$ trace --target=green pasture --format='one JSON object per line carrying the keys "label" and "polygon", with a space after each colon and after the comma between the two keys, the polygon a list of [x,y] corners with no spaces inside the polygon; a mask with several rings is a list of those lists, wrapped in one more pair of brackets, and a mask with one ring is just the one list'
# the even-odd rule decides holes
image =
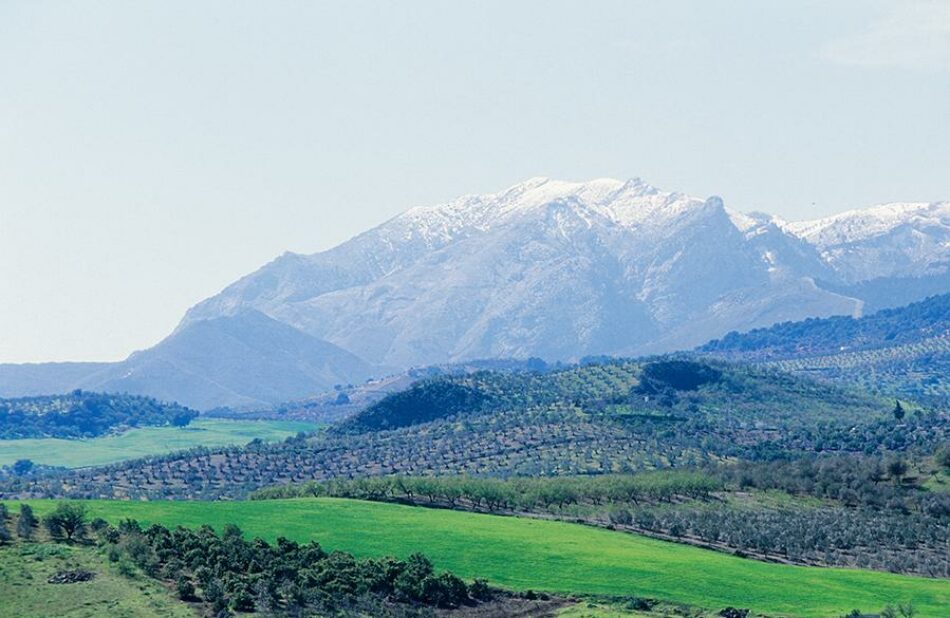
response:
{"label": "green pasture", "polygon": [[244,421],[198,418],[182,429],[170,426],[135,428],[120,434],[88,439],[68,440],[51,438],[31,439],[0,440],[0,465],[9,465],[19,459],[29,459],[38,464],[73,468],[100,465],[146,456],[166,453],[200,446],[213,447],[244,444],[256,438],[266,441],[281,440],[300,431],[313,431],[317,426],[311,423],[292,421]]}
{"label": "green pasture", "polygon": [[[677,601],[716,610],[726,606],[743,607],[774,616],[828,617],[841,615],[855,608],[874,613],[887,604],[912,601],[922,616],[950,616],[950,581],[849,569],[800,567],[758,562],[689,546],[575,524],[340,499],[327,498],[230,502],[156,502],[88,501],[89,514],[115,522],[128,517],[147,523],[194,526],[207,523],[217,528],[235,522],[250,536],[258,536],[271,541],[280,536],[300,541],[318,540],[325,548],[345,550],[360,556],[406,555],[419,551],[430,556],[438,568],[450,570],[466,578],[480,577],[510,589],[612,595],[632,595]],[[39,515],[54,507],[53,501],[30,501]]]}

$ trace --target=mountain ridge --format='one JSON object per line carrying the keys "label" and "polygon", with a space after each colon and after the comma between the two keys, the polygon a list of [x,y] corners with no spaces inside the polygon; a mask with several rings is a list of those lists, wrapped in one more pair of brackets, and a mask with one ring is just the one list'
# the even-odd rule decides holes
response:
{"label": "mountain ridge", "polygon": [[[876,310],[891,303],[886,292],[899,280],[905,303],[932,292],[950,291],[950,204],[943,202],[883,206],[812,221],[790,223],[763,213],[742,214],[727,207],[717,195],[706,199],[658,189],[640,179],[569,182],[536,177],[495,193],[463,196],[438,205],[414,207],[330,249],[313,254],[285,253],[190,309],[170,337],[179,336],[202,323],[255,312],[323,346],[340,368],[333,380],[358,381],[381,371],[489,358],[540,358],[570,361],[586,356],[651,354],[691,348],[722,335],[810,317],[863,314],[868,299]],[[207,390],[188,404],[247,405],[250,398],[207,383],[219,368],[208,362],[192,378],[179,371],[174,378]],[[329,374],[314,380],[312,374],[298,386],[286,380],[271,392],[262,384],[251,400],[268,403],[305,396],[304,389],[325,390]],[[259,363],[238,353],[231,367],[236,374],[261,371]],[[245,350],[242,337],[255,339],[254,328],[229,340],[237,350]],[[134,385],[170,394],[179,385]],[[0,367],[0,393],[4,376],[17,373]],[[120,383],[112,367],[98,368]],[[236,353],[224,345],[219,358]],[[156,381],[171,379],[156,368]],[[267,353],[291,358],[272,348]]]}

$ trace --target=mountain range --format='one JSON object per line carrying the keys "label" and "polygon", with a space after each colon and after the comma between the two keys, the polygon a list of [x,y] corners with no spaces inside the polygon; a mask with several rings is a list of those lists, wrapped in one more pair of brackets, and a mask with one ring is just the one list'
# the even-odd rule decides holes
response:
{"label": "mountain range", "polygon": [[855,316],[950,290],[950,203],[900,203],[847,212],[820,220],[790,223],[762,213],[743,214],[726,207],[718,196],[704,199],[658,189],[638,179],[569,182],[536,177],[498,193],[467,196],[439,205],[412,209],[332,249],[311,255],[286,253],[193,307],[166,340],[119,363],[0,365],[0,396],[58,392],[76,388],[141,393],[205,409],[217,406],[250,406],[303,397],[329,387],[415,366],[491,358],[571,360],[590,355],[639,355],[691,348],[732,331],[745,331],[791,320],[838,315]]}

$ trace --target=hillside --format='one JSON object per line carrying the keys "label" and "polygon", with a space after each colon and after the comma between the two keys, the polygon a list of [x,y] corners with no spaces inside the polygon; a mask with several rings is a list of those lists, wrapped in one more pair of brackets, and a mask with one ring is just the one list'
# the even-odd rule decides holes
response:
{"label": "hillside", "polygon": [[773,360],[834,354],[917,343],[950,333],[950,294],[945,294],[897,308],[884,310],[858,319],[846,316],[781,323],[768,328],[756,329],[743,333],[732,332],[723,337],[700,346],[697,350],[750,359]]}
{"label": "hillside", "polygon": [[[430,379],[386,398],[339,426],[305,439],[292,439],[280,444],[182,453],[88,470],[23,479],[12,479],[0,485],[0,495],[145,498],[198,498],[241,497],[261,487],[292,481],[387,474],[470,474],[482,476],[596,474],[713,463],[731,458],[766,459],[820,452],[903,450],[913,445],[931,445],[947,433],[946,418],[913,412],[897,427],[890,413],[893,403],[770,370],[718,363],[712,365],[660,359],[649,362],[621,361],[570,368],[541,374],[487,372]],[[696,373],[712,378],[699,384],[682,376],[683,365],[688,378]]]}
{"label": "hillside", "polygon": [[740,334],[734,332],[697,348],[700,353],[734,360],[770,363],[781,369],[856,385],[869,392],[882,395],[893,394],[929,402],[945,401],[950,394],[950,308],[950,295],[944,294],[899,308],[883,310],[863,318],[837,317],[785,323]]}
{"label": "hillside", "polygon": [[274,419],[281,420],[294,419],[323,424],[335,423],[359,412],[390,394],[405,390],[419,380],[441,376],[467,374],[482,371],[513,372],[542,371],[550,368],[545,362],[537,358],[524,360],[505,359],[483,360],[413,368],[405,371],[392,373],[380,378],[372,378],[356,384],[337,384],[331,389],[303,399],[286,401],[273,405],[255,408],[239,409],[222,408],[209,411],[206,415],[221,418],[248,419]]}
{"label": "hillside", "polygon": [[39,438],[88,438],[135,427],[172,425],[184,426],[197,416],[197,412],[176,404],[168,404],[143,396],[107,394],[77,390],[68,394],[7,399],[0,399],[0,439]]}
{"label": "hillside", "polygon": [[866,420],[879,412],[879,403],[870,398],[801,380],[777,372],[751,371],[741,366],[664,357],[642,361],[621,360],[580,366],[544,373],[509,373],[487,372],[456,376],[445,376],[419,382],[403,392],[393,394],[347,420],[340,430],[374,431],[404,427],[457,417],[469,418],[514,411],[570,411],[613,420],[648,417],[675,422],[702,419],[723,427],[727,425],[767,426],[778,423],[804,423],[833,419],[851,421]]}
{"label": "hillside", "polygon": [[[359,557],[393,555],[402,558],[420,550],[430,557],[437,569],[447,569],[467,579],[480,577],[508,589],[646,597],[691,604],[715,612],[726,606],[749,608],[767,615],[822,617],[843,615],[856,606],[871,611],[912,599],[921,617],[937,617],[950,601],[950,585],[947,581],[847,569],[819,569],[762,563],[673,543],[567,523],[512,518],[337,499],[300,499],[251,502],[144,502],[96,501],[89,504],[90,516],[117,522],[130,517],[140,522],[190,526],[236,524],[250,537],[258,536],[272,543],[280,536],[303,543],[316,539],[324,548],[350,552]],[[33,502],[38,515],[50,511],[53,503]]]}

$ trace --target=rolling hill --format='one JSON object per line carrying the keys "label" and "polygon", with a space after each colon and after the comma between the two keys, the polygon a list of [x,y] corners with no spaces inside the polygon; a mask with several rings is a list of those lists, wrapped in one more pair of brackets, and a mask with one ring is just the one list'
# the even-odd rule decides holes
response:
{"label": "rolling hill", "polygon": [[120,363],[25,365],[0,365],[0,394],[62,392],[78,388],[98,391],[138,393],[170,401],[179,401],[201,410],[222,406],[256,406],[300,398],[330,389],[335,384],[364,380],[376,371],[381,371],[335,345],[311,336],[254,310],[244,310],[232,315],[185,324],[156,346],[134,354]]}
{"label": "rolling hill", "polygon": [[[887,605],[912,600],[920,616],[937,617],[950,601],[950,582],[859,570],[798,567],[763,563],[672,543],[568,523],[534,520],[335,499],[298,499],[251,502],[152,502],[96,501],[89,504],[90,516],[117,522],[129,517],[145,523],[188,526],[236,524],[247,534],[273,542],[279,535],[301,542],[316,540],[329,549],[339,549],[360,556],[395,555],[402,558],[420,550],[428,554],[439,569],[448,569],[465,578],[484,577],[491,583],[518,590],[648,597],[688,603],[715,611],[727,606],[752,608],[756,612],[778,616],[821,617],[843,615],[856,606],[873,612]],[[51,510],[53,502],[33,502],[38,515]]]}
{"label": "rolling hill", "polygon": [[[481,373],[435,377],[388,396],[342,424],[305,439],[292,439],[279,444],[183,453],[0,484],[0,495],[145,498],[202,498],[241,497],[261,487],[302,480],[394,474],[470,474],[484,476],[598,474],[719,462],[729,458],[768,459],[790,454],[861,451],[886,447],[897,450],[940,438],[939,419],[909,414],[904,426],[897,432],[889,415],[892,403],[769,369],[719,363],[704,364],[672,359],[620,361],[574,367],[545,373]],[[706,376],[701,383],[691,378],[694,373]]]}

